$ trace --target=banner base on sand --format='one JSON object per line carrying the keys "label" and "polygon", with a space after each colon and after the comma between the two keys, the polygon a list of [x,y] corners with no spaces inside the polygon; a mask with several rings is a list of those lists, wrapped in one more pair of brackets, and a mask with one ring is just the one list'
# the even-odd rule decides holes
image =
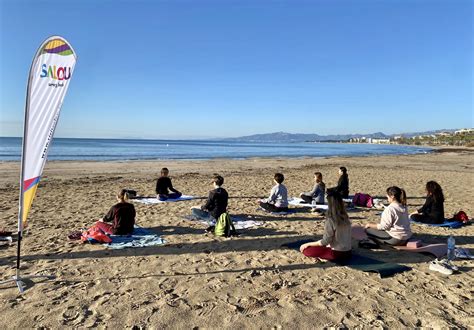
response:
{"label": "banner base on sand", "polygon": [[55,279],[55,276],[49,275],[38,275],[20,276],[18,271],[17,269],[17,274],[11,277],[13,278],[8,280],[2,281],[0,282],[0,286],[11,282],[16,284],[19,290],[20,294],[22,294],[27,288],[27,283],[29,282],[33,282],[31,279],[38,278],[45,278],[46,280],[50,280]]}

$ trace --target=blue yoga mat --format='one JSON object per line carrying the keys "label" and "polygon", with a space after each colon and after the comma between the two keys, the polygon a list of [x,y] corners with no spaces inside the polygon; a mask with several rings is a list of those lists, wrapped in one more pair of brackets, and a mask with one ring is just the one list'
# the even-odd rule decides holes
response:
{"label": "blue yoga mat", "polygon": [[[336,264],[365,272],[373,272],[378,273],[381,278],[384,278],[392,276],[396,274],[411,270],[411,267],[393,263],[389,263],[368,257],[360,255],[353,253],[351,259]],[[302,240],[298,241],[284,244],[282,246],[299,251],[300,246],[304,244],[313,241],[311,240]]]}
{"label": "blue yoga mat", "polygon": [[440,224],[433,224],[418,222],[412,220],[411,222],[415,223],[415,224],[428,226],[435,227],[446,227],[452,229],[463,227],[465,224],[459,221],[454,221],[444,220],[446,221]]}

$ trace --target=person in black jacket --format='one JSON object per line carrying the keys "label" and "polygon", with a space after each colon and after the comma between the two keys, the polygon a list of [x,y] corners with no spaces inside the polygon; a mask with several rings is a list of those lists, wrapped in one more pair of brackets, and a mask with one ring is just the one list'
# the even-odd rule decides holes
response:
{"label": "person in black jacket", "polygon": [[[169,173],[169,172],[168,168],[162,168],[161,170],[161,174],[160,178],[158,178],[156,186],[156,190],[157,198],[161,201],[165,201],[168,199],[176,199],[182,196],[182,193],[172,187],[171,179],[168,177]],[[169,190],[173,192],[171,194]]]}
{"label": "person in black jacket", "polygon": [[339,178],[338,183],[336,187],[332,188],[340,194],[342,198],[348,198],[349,192],[349,180],[346,167],[340,167],[339,170]]}
{"label": "person in black jacket", "polygon": [[96,226],[103,230],[106,234],[121,235],[128,235],[133,233],[135,221],[136,212],[133,204],[128,203],[129,195],[126,189],[122,189],[117,196],[118,203],[111,207],[108,213],[100,220],[96,222]]}
{"label": "person in black jacket", "polygon": [[440,224],[445,221],[444,214],[444,197],[443,192],[441,186],[437,182],[433,181],[429,181],[426,185],[426,192],[427,196],[424,205],[419,209],[415,212],[410,215],[411,220],[418,222],[432,224]]}
{"label": "person in black jacket", "polygon": [[193,215],[199,218],[204,219],[208,219],[211,217],[217,220],[221,214],[227,212],[228,198],[228,194],[226,190],[220,186],[222,186],[224,182],[224,178],[222,176],[215,174],[212,182],[215,189],[210,191],[206,203],[199,208],[192,208]]}

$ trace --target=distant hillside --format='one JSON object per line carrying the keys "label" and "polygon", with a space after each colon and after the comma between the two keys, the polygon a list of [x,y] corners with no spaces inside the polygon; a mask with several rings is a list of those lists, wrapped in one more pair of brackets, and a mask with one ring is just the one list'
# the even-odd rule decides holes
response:
{"label": "distant hillside", "polygon": [[422,135],[429,135],[441,132],[450,132],[452,133],[459,129],[443,129],[439,130],[420,132],[404,133],[388,135],[382,132],[378,132],[369,134],[347,134],[329,135],[307,134],[280,132],[262,134],[258,134],[232,138],[227,138],[226,140],[249,142],[284,142],[288,143],[297,142],[317,142],[340,141],[346,141],[352,138],[360,138],[364,137],[369,138],[389,138],[402,135],[407,138]]}
{"label": "distant hillside", "polygon": [[247,136],[225,139],[228,140],[248,142],[285,142],[289,143],[294,142],[316,142],[339,141],[345,141],[351,138],[363,137],[378,138],[387,138],[388,136],[383,133],[379,132],[370,134],[357,134],[335,135],[329,135],[307,134],[297,134],[282,132],[274,132],[276,133],[258,134]]}

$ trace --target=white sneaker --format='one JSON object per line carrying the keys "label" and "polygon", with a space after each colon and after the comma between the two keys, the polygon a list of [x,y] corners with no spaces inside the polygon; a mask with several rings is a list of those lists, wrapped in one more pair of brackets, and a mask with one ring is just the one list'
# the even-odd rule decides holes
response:
{"label": "white sneaker", "polygon": [[453,274],[453,270],[446,265],[445,264],[445,263],[437,259],[434,260],[429,263],[429,269],[435,271],[437,271],[445,275],[451,275]]}
{"label": "white sneaker", "polygon": [[459,268],[451,261],[447,259],[443,259],[439,262],[442,262],[445,266],[449,268],[455,272],[459,270]]}

